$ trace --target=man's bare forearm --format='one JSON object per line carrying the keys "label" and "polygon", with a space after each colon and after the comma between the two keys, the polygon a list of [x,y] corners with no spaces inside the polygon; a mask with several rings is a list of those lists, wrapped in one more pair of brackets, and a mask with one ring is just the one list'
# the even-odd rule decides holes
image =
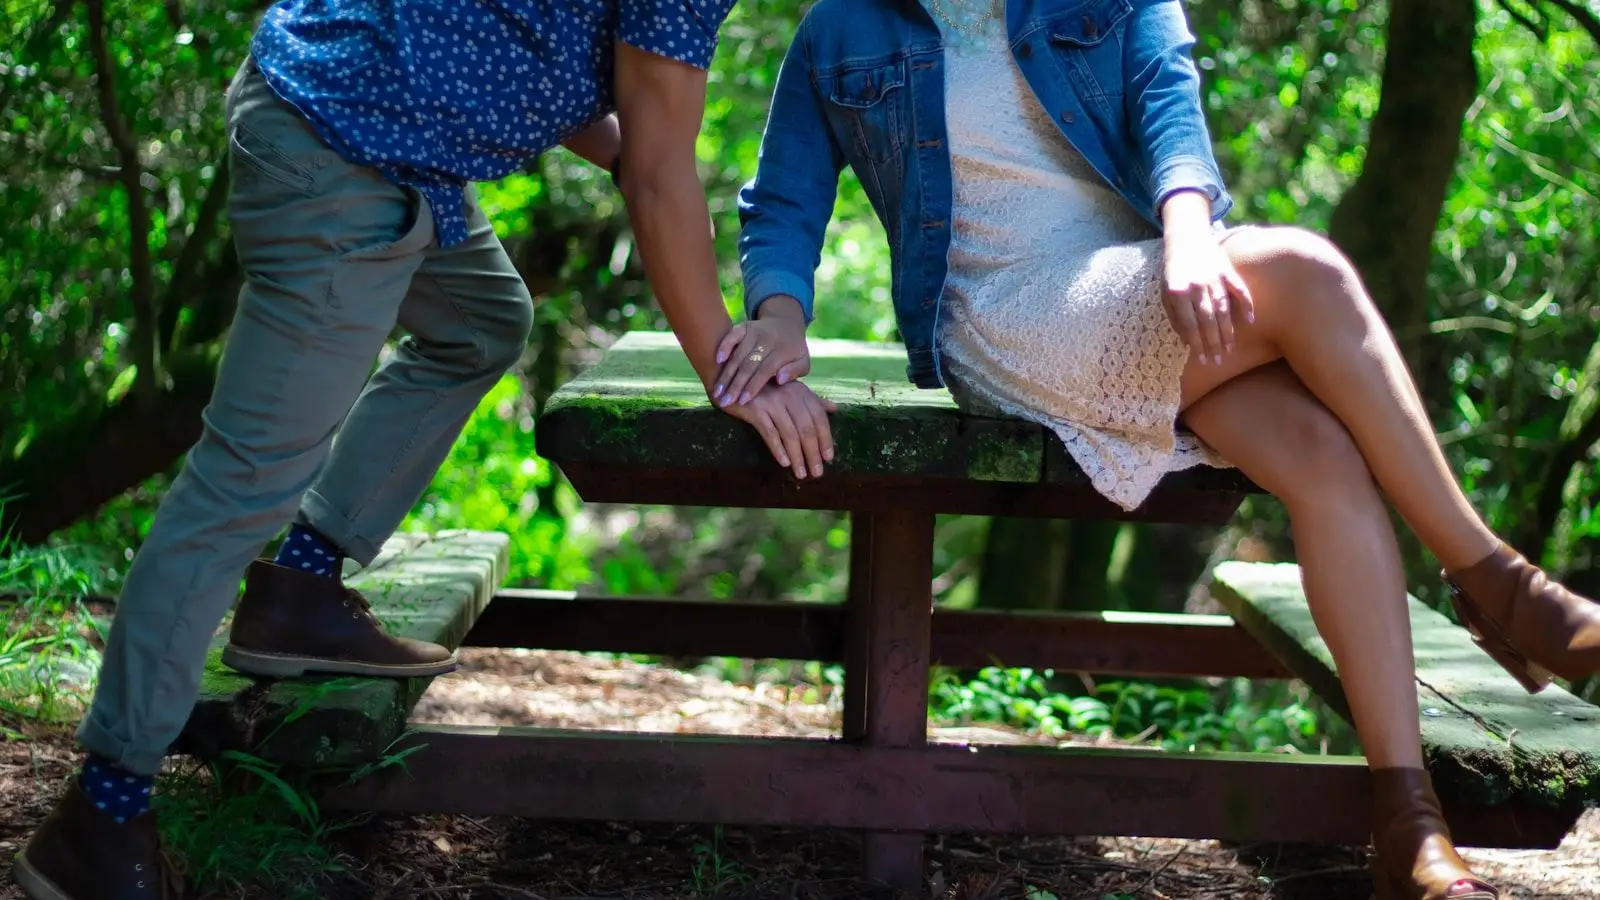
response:
{"label": "man's bare forearm", "polygon": [[733,326],[723,301],[711,237],[709,213],[703,189],[691,160],[672,164],[659,162],[633,174],[624,165],[621,187],[646,271],[659,303],[690,362],[705,385],[712,385],[718,369],[715,358],[717,342]]}

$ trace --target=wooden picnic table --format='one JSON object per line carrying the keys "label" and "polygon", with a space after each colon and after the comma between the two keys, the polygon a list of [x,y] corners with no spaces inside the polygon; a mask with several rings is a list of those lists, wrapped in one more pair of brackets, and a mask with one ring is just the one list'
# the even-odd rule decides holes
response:
{"label": "wooden picnic table", "polygon": [[[930,666],[1020,666],[1140,676],[1302,677],[1335,705],[1343,700],[1287,569],[1230,564],[1219,571],[1217,588],[1235,617],[1120,613],[1017,614],[933,609],[934,516],[945,513],[1205,523],[1224,523],[1254,486],[1233,471],[1200,468],[1168,476],[1142,508],[1128,514],[1099,497],[1054,438],[1030,423],[960,414],[945,392],[916,390],[904,381],[904,351],[893,345],[815,340],[812,386],[834,402],[835,460],[823,478],[799,480],[775,463],[753,430],[710,406],[671,335],[635,332],[618,341],[595,367],[557,392],[537,425],[537,452],[557,464],[587,502],[814,509],[848,512],[852,527],[846,604],[703,602],[507,589],[485,601],[481,575],[504,565],[504,543],[479,534],[431,542],[432,563],[395,563],[413,579],[404,610],[376,600],[379,616],[399,615],[421,594],[463,584],[430,616],[403,618],[412,635],[455,645],[843,661],[843,729],[832,741],[402,724],[421,687],[393,689],[390,704],[358,704],[372,723],[360,745],[318,740],[314,728],[276,747],[277,758],[355,764],[379,751],[413,751],[400,766],[330,788],[326,807],[590,819],[838,827],[862,830],[867,875],[913,892],[921,887],[923,834],[930,832],[1127,835],[1360,844],[1368,838],[1368,782],[1363,758],[1223,753],[1169,753],[1143,748],[929,745],[927,723]],[[1600,793],[1600,743],[1588,706],[1555,687],[1537,699],[1500,690],[1511,681],[1483,658],[1460,652],[1463,631],[1430,611],[1418,624],[1420,678],[1450,677],[1423,698],[1425,746],[1458,840],[1465,845],[1554,847]],[[196,746],[236,746],[271,730],[250,713],[268,689],[218,681],[190,724]],[[1512,752],[1503,723],[1515,719],[1518,744],[1539,752]]]}

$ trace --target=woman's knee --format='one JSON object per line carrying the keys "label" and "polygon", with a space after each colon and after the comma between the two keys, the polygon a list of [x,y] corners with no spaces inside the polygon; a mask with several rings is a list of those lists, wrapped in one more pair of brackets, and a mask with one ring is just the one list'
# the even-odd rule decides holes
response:
{"label": "woman's knee", "polygon": [[1282,459],[1290,461],[1289,470],[1276,487],[1281,500],[1291,504],[1298,499],[1348,495],[1352,492],[1371,488],[1374,480],[1364,456],[1347,429],[1331,411],[1319,404],[1303,404],[1279,421],[1274,437]]}
{"label": "woman's knee", "polygon": [[1359,277],[1351,261],[1331,240],[1317,233],[1297,227],[1263,227],[1243,230],[1229,239],[1225,245],[1233,262],[1252,289],[1266,292],[1290,302],[1312,301],[1365,304],[1365,296],[1359,285]]}

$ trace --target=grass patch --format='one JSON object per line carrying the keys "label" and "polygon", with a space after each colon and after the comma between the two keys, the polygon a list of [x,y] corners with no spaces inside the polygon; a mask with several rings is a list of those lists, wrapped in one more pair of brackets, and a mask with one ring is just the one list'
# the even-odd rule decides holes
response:
{"label": "grass patch", "polygon": [[335,848],[332,837],[358,823],[358,818],[325,818],[300,777],[285,773],[280,767],[245,754],[227,752],[215,761],[183,760],[160,779],[160,788],[153,797],[165,845],[184,861],[189,883],[207,895],[240,896],[248,889],[291,900],[310,900],[324,895],[326,882],[351,868],[353,862]]}
{"label": "grass patch", "polygon": [[[353,782],[390,766],[404,767],[406,757],[423,748],[419,745],[397,752],[391,751],[358,768],[326,769],[289,768],[247,753],[224,750],[215,760],[184,759],[162,776],[153,800],[165,845],[185,862],[185,874],[191,886],[207,896],[269,896],[277,900],[314,900],[328,895],[330,885],[359,866],[356,860],[338,848],[337,836],[368,821],[370,814],[325,815],[314,798],[311,784],[341,777]],[[310,701],[296,714],[310,710]]]}
{"label": "grass patch", "polygon": [[96,621],[84,599],[100,587],[91,552],[70,547],[24,547],[0,537],[0,654],[0,733],[9,739],[20,739],[19,725],[27,721],[61,725],[75,721],[85,707],[99,668],[102,624]]}

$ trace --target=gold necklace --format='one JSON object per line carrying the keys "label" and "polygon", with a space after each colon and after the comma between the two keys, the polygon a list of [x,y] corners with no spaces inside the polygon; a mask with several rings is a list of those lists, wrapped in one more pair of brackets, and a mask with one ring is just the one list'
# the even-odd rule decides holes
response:
{"label": "gold necklace", "polygon": [[987,13],[973,25],[965,25],[956,21],[947,13],[943,9],[943,5],[940,0],[928,0],[927,6],[933,13],[950,27],[960,33],[975,37],[981,37],[990,20],[994,18],[998,0],[992,0],[988,4]]}

